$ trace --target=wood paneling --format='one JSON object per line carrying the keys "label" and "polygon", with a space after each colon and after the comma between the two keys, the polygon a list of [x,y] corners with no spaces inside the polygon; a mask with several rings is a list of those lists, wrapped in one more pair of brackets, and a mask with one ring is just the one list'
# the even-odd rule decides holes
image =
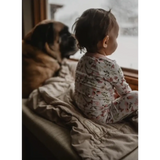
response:
{"label": "wood paneling", "polygon": [[129,77],[125,75],[125,78],[128,83],[132,89],[133,90],[138,90],[138,78]]}
{"label": "wood paneling", "polygon": [[46,7],[46,0],[34,0],[32,1],[33,7],[33,22],[34,26],[41,21],[47,18]]}

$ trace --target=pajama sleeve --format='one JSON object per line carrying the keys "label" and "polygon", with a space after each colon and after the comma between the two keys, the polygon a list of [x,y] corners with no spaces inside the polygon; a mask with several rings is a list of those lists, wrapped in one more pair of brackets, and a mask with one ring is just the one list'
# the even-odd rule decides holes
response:
{"label": "pajama sleeve", "polygon": [[117,61],[113,61],[113,63],[110,69],[110,78],[111,76],[110,81],[110,83],[113,85],[120,96],[124,95],[130,92],[131,91],[132,91],[129,85],[126,81],[124,77],[123,72],[122,70],[116,62]]}

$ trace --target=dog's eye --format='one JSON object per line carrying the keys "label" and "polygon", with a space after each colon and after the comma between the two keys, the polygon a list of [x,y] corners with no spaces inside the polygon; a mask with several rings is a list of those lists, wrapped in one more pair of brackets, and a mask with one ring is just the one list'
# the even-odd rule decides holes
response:
{"label": "dog's eye", "polygon": [[71,34],[68,33],[65,33],[61,36],[66,37],[67,37]]}
{"label": "dog's eye", "polygon": [[69,33],[64,33],[66,34],[61,35],[61,39],[66,40],[71,36]]}

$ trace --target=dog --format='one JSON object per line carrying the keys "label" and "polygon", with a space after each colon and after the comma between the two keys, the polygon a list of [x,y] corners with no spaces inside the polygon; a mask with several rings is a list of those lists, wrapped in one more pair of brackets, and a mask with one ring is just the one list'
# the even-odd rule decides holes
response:
{"label": "dog", "polygon": [[49,78],[56,75],[60,68],[63,58],[69,58],[69,56],[74,54],[78,51],[77,42],[74,36],[69,31],[68,26],[62,23],[57,21],[48,20],[44,20],[38,24],[26,35],[22,41],[22,98],[28,98],[31,92],[44,84],[45,81]]}

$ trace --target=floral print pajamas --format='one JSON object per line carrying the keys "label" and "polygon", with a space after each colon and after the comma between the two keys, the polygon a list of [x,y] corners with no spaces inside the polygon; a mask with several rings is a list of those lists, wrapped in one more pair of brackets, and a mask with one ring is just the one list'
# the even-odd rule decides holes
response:
{"label": "floral print pajamas", "polygon": [[[103,56],[101,57],[93,57],[84,55],[78,63],[76,71],[75,88],[75,100],[78,107],[88,118],[100,124],[114,123],[120,121],[132,113],[138,110],[138,91],[132,91],[130,87],[124,78],[123,73],[121,69],[115,61]],[[115,90],[119,94],[120,98],[115,98]]]}

